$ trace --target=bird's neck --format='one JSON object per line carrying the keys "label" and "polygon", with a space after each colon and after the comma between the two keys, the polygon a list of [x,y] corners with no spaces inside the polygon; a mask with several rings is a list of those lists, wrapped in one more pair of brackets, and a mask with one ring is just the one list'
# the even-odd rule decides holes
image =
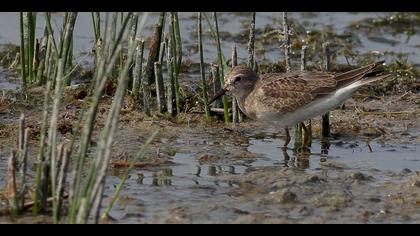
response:
{"label": "bird's neck", "polygon": [[241,113],[245,114],[248,118],[249,116],[249,115],[244,106],[244,101],[246,100],[243,100],[236,98],[239,109],[243,112]]}
{"label": "bird's neck", "polygon": [[248,97],[253,91],[257,85],[258,81],[259,83],[259,79],[258,77],[254,79],[256,80],[250,81],[244,86],[239,89],[236,90],[233,94],[235,97],[237,101],[238,105],[240,109],[247,117],[252,118],[253,118],[253,115],[246,111],[245,106],[245,102]]}
{"label": "bird's neck", "polygon": [[245,101],[248,96],[249,96],[250,92],[248,93],[235,94],[234,97],[235,97],[239,108],[242,112],[243,113],[248,117],[250,118],[254,118],[246,111],[245,106]]}

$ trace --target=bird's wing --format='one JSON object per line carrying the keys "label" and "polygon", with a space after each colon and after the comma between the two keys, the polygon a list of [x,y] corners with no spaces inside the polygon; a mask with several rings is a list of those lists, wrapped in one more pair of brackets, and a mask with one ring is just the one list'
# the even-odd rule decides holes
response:
{"label": "bird's wing", "polygon": [[321,72],[296,72],[292,73],[276,74],[277,73],[263,75],[252,93],[251,97],[259,102],[259,104],[266,104],[279,112],[289,112],[294,110],[311,102],[317,98],[329,94],[337,89],[337,82],[334,78],[333,74]]}
{"label": "bird's wing", "polygon": [[254,104],[263,104],[267,106],[267,109],[273,108],[279,112],[290,112],[311,102],[318,98],[328,95],[336,91],[359,81],[361,85],[369,83],[381,79],[386,78],[390,75],[377,76],[381,71],[378,67],[385,61],[379,61],[347,72],[338,74],[327,72],[321,72],[317,71],[311,72],[299,72],[277,73],[271,73],[262,75],[256,86],[251,94],[253,99],[259,101]]}

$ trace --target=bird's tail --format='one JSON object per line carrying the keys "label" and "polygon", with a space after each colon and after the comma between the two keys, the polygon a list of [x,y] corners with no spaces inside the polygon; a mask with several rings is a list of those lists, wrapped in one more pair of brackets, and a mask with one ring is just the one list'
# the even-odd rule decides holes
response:
{"label": "bird's tail", "polygon": [[361,80],[357,82],[360,83],[360,86],[364,85],[380,80],[387,78],[391,76],[391,74],[384,74],[386,75],[382,75],[374,77],[365,77]]}
{"label": "bird's tail", "polygon": [[335,77],[335,79],[337,82],[338,87],[341,88],[346,87],[350,85],[353,85],[358,87],[378,80],[384,79],[390,76],[389,74],[383,75],[379,75],[384,71],[377,68],[385,62],[383,61],[378,61],[380,62],[373,63],[363,67],[356,69],[340,74]]}

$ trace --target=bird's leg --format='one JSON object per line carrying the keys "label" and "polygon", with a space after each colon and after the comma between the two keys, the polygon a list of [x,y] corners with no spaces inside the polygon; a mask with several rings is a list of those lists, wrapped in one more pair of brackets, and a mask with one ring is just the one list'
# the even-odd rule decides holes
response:
{"label": "bird's leg", "polygon": [[294,149],[296,150],[300,150],[302,147],[302,128],[300,123],[295,125],[294,144]]}
{"label": "bird's leg", "polygon": [[285,127],[285,133],[286,135],[284,147],[287,148],[288,144],[290,143],[291,139],[288,127]]}
{"label": "bird's leg", "polygon": [[289,163],[290,157],[287,152],[287,149],[283,148],[284,165],[284,167],[288,167]]}
{"label": "bird's leg", "polygon": [[302,130],[303,128],[304,134],[303,147],[307,148],[309,145],[308,146],[309,140],[309,134],[310,136],[308,129],[305,125],[304,122],[301,122]]}
{"label": "bird's leg", "polygon": [[310,118],[309,123],[307,127],[308,131],[308,147],[311,147],[312,143],[312,123]]}

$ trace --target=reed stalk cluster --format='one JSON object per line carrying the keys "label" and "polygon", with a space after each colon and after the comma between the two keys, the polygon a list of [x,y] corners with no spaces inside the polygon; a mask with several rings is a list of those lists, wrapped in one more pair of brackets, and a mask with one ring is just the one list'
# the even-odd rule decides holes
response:
{"label": "reed stalk cluster", "polygon": [[[101,29],[101,14],[92,12],[92,19],[95,41],[95,70],[91,90],[82,107],[77,125],[73,130],[71,142],[65,142],[58,133],[59,117],[63,107],[62,103],[64,87],[71,82],[70,58],[73,33],[78,12],[65,12],[63,19],[62,30],[58,41],[55,40],[50,13],[44,13],[45,21],[45,36],[49,46],[45,51],[52,59],[45,57],[46,67],[52,69],[45,80],[46,85],[40,134],[39,154],[37,159],[34,192],[33,196],[28,196],[26,178],[29,129],[25,127],[25,116],[21,116],[18,142],[16,149],[11,151],[9,162],[7,195],[10,201],[10,208],[13,213],[18,214],[31,210],[35,213],[44,213],[52,211],[52,222],[57,223],[63,222],[72,223],[98,223],[103,205],[103,193],[106,182],[106,174],[109,168],[113,142],[118,126],[120,111],[132,76],[140,81],[138,75],[141,70],[140,61],[144,41],[134,39],[136,35],[141,35],[142,27],[138,27],[139,14],[130,12],[124,14],[120,13],[121,21],[118,29],[116,25],[117,13],[111,15],[106,12],[103,27]],[[22,43],[21,47],[22,59],[21,64],[22,80],[28,84],[37,82],[30,73],[42,68],[29,66],[31,55],[31,35],[34,24],[36,13],[20,13]],[[97,141],[98,145],[90,155],[91,143],[99,107],[106,83],[117,75],[117,87],[104,126],[101,130]],[[138,159],[145,155],[145,150],[157,135],[157,130],[141,148],[133,160],[122,181],[122,185]],[[121,185],[113,195],[111,203],[101,215],[107,215],[121,190]],[[157,73],[156,77],[161,77],[158,63],[153,63]],[[138,71],[131,72],[133,64],[137,64]],[[143,14],[142,21],[143,25],[148,14]],[[129,46],[124,51],[124,45]],[[138,81],[132,84],[138,85]]]}

